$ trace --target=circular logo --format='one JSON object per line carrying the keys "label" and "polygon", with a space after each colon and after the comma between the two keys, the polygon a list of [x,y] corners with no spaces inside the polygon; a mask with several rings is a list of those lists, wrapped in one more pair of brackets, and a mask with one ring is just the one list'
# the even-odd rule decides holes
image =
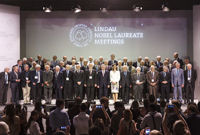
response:
{"label": "circular logo", "polygon": [[70,31],[70,40],[75,46],[80,47],[84,47],[88,45],[89,45],[89,44],[92,40],[92,31],[87,25],[83,24],[78,24],[74,26]]}

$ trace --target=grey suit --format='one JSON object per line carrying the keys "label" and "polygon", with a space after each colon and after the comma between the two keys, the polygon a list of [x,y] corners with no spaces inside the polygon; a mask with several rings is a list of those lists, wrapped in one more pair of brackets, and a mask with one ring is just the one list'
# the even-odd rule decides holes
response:
{"label": "grey suit", "polygon": [[[138,101],[139,99],[139,102],[143,102],[142,101],[143,94],[142,93],[144,88],[144,84],[146,81],[144,73],[140,72],[140,74],[134,73],[132,77],[133,87],[135,100]],[[137,82],[138,79],[139,81],[140,82],[144,82],[141,84],[136,84]]]}
{"label": "grey suit", "polygon": [[[153,76],[151,71],[151,70],[147,72],[146,76],[148,85],[149,93],[150,95],[154,95],[156,99],[157,95],[157,91],[159,86],[159,72],[155,70],[154,74]],[[156,83],[156,85],[154,86],[151,85],[151,83]]]}
{"label": "grey suit", "polygon": [[[52,97],[52,93],[53,81],[53,72],[49,70],[49,72],[45,71],[43,71],[43,75],[44,89],[44,97],[46,102],[51,102]],[[47,81],[49,85],[50,86],[48,86],[44,83]]]}
{"label": "grey suit", "polygon": [[177,68],[174,68],[171,73],[171,84],[174,85],[173,98],[175,100],[177,100],[177,88],[179,91],[179,100],[182,104],[182,85],[184,85],[184,73],[183,69],[181,69],[179,68],[177,73]]}

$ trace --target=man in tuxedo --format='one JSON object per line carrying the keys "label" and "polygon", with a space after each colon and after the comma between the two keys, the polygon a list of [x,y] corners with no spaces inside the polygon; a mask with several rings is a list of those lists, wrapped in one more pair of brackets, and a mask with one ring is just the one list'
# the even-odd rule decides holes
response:
{"label": "man in tuxedo", "polygon": [[92,56],[89,56],[89,60],[87,64],[88,66],[90,62],[91,63],[94,65],[93,58]]}
{"label": "man in tuxedo", "polygon": [[132,79],[133,85],[134,95],[135,99],[133,100],[138,101],[141,103],[142,103],[143,92],[145,81],[146,83],[145,74],[141,72],[140,73],[141,69],[142,68],[138,67],[136,69],[137,72],[133,74]]}
{"label": "man in tuxedo", "polygon": [[117,66],[120,72],[123,70],[122,67],[123,69],[122,65],[122,61],[120,59],[118,62],[118,66]]}
{"label": "man in tuxedo", "polygon": [[140,65],[141,71],[139,72],[143,72],[146,76],[147,70],[148,72],[148,67],[145,66],[144,64],[145,64],[144,60],[141,60]]}
{"label": "man in tuxedo", "polygon": [[133,63],[133,65],[135,68],[140,66],[140,61],[141,63],[142,58],[143,57],[139,56],[136,62]]}
{"label": "man in tuxedo", "polygon": [[41,66],[42,66],[43,62],[42,61],[42,56],[40,54],[37,56],[37,60],[35,62]]}
{"label": "man in tuxedo", "polygon": [[31,72],[31,79],[30,77],[31,83],[31,92],[32,100],[35,102],[41,101],[42,93],[43,81],[43,77],[42,70],[40,70],[41,67],[38,63],[36,66],[36,69]]}
{"label": "man in tuxedo", "polygon": [[73,88],[74,90],[73,84],[74,86],[73,78],[73,74],[74,74],[70,69],[70,65],[66,65],[66,69],[67,70],[63,71],[63,75],[64,79],[63,77],[64,83],[64,99],[66,100],[67,99],[67,95],[68,95],[68,99],[73,99]]}
{"label": "man in tuxedo", "polygon": [[96,72],[93,68],[92,70],[93,66],[93,64],[91,63],[89,63],[89,69],[85,71],[85,75],[84,86],[86,87],[87,93],[87,101],[95,100],[94,99],[94,90],[96,86],[97,88],[97,77]]}
{"label": "man in tuxedo", "polygon": [[41,66],[41,70],[45,70],[45,66],[47,65],[47,58],[43,58],[42,65]]}
{"label": "man in tuxedo", "polygon": [[131,72],[127,71],[127,67],[125,64],[123,67],[123,70],[120,74],[120,81],[119,85],[120,83],[120,88],[122,88],[122,94],[123,102],[127,104],[129,104],[129,96],[130,88],[132,88],[132,85]]}
{"label": "man in tuxedo", "polygon": [[75,60],[72,60],[71,64],[72,63],[71,67],[70,65],[70,70],[73,72],[77,71],[76,70],[76,64],[75,66],[76,62]]}
{"label": "man in tuxedo", "polygon": [[104,64],[103,59],[102,55],[101,57],[100,55],[98,65],[102,66],[100,65]]}
{"label": "man in tuxedo", "polygon": [[175,57],[174,61],[177,60],[180,64],[181,69],[183,65],[183,63],[182,59],[178,57],[178,53],[176,51],[174,54],[174,59]]}
{"label": "man in tuxedo", "polygon": [[189,57],[185,57],[184,63],[182,67],[182,68],[184,71],[187,70],[187,66],[189,63]]}
{"label": "man in tuxedo", "polygon": [[184,78],[185,80],[184,76],[184,72],[183,69],[180,69],[180,64],[178,61],[176,64],[176,68],[173,69],[171,73],[171,82],[173,89],[174,87],[173,95],[173,99],[176,100],[177,100],[177,89],[179,92],[179,100],[181,104],[182,102],[182,89],[184,86]]}
{"label": "man in tuxedo", "polygon": [[10,74],[9,73],[9,69],[7,66],[4,70],[4,72],[1,72],[0,75],[0,105],[5,105],[7,100],[7,96],[8,86]]}
{"label": "man in tuxedo", "polygon": [[108,65],[110,65],[110,66],[114,64],[115,62],[116,64],[116,66],[118,62],[115,60],[115,55],[113,53],[111,56],[111,60],[109,60]]}
{"label": "man in tuxedo", "polygon": [[53,69],[57,66],[59,65],[59,61],[57,60],[57,56],[55,54],[53,57],[53,61],[51,61],[51,66]]}
{"label": "man in tuxedo", "polygon": [[123,58],[122,66],[126,65],[127,67],[128,65],[128,58],[126,57]]}
{"label": "man in tuxedo", "polygon": [[112,67],[108,65],[108,60],[104,60],[105,70],[109,71],[109,73],[112,69]]}
{"label": "man in tuxedo", "polygon": [[88,62],[89,61],[85,60],[83,62],[83,66],[81,66],[81,70],[85,71],[84,72],[88,69],[89,69],[88,64],[87,66]]}
{"label": "man in tuxedo", "polygon": [[187,70],[184,71],[185,85],[186,94],[187,98],[187,103],[190,103],[190,95],[191,97],[191,102],[194,103],[194,94],[195,86],[195,82],[197,78],[197,73],[195,69],[192,69],[192,66],[189,62],[187,65]]}
{"label": "man in tuxedo", "polygon": [[75,71],[73,76],[74,86],[75,91],[76,95],[76,97],[81,97],[82,100],[83,98],[83,87],[84,83],[85,75],[83,70],[80,70],[80,65],[78,65],[80,64],[76,65],[76,71]]}
{"label": "man in tuxedo", "polygon": [[155,61],[155,65],[157,66],[157,70],[159,71],[159,67],[163,65],[163,63],[161,61],[161,56],[157,56],[157,61]]}
{"label": "man in tuxedo", "polygon": [[159,85],[159,72],[157,71],[155,71],[155,66],[152,65],[150,68],[150,72],[149,70],[146,75],[147,81],[149,92],[150,95],[154,95],[155,99],[157,97],[157,93]]}
{"label": "man in tuxedo", "polygon": [[67,56],[63,56],[64,67],[65,66],[68,64],[71,65],[71,62],[67,60]]}
{"label": "man in tuxedo", "polygon": [[161,98],[163,102],[165,99],[165,94],[166,96],[167,103],[169,103],[169,99],[170,89],[171,75],[168,71],[168,70],[167,66],[164,66],[163,69],[162,73],[161,71],[160,74],[159,78],[161,89]]}
{"label": "man in tuxedo", "polygon": [[105,70],[105,65],[103,64],[101,65],[101,69],[98,73],[97,86],[98,89],[99,87],[99,97],[100,99],[104,96],[108,97],[108,88],[110,88],[110,76],[109,71]]}
{"label": "man in tuxedo", "polygon": [[21,78],[18,67],[16,65],[15,67],[14,65],[13,70],[10,74],[9,79],[10,83],[11,81],[10,85],[12,96],[11,102],[15,104],[17,104],[19,100],[19,94],[20,84]]}
{"label": "man in tuxedo", "polygon": [[21,74],[21,85],[23,93],[24,104],[27,105],[25,104],[30,104],[30,92],[31,88],[30,77],[31,72],[30,74],[29,66],[28,65],[24,65],[24,70]]}
{"label": "man in tuxedo", "polygon": [[62,92],[63,88],[64,84],[63,86],[64,82],[63,78],[63,74],[60,70],[60,68],[61,67],[57,66],[55,68],[54,76],[53,74],[54,80],[54,86],[53,84],[56,95],[56,99],[62,99]]}
{"label": "man in tuxedo", "polygon": [[44,96],[46,103],[46,104],[50,104],[51,102],[53,90],[53,73],[50,69],[50,66],[48,65],[45,66],[45,71],[43,71],[43,75],[44,89]]}
{"label": "man in tuxedo", "polygon": [[65,69],[63,60],[62,62],[61,60],[59,65],[60,67],[60,72],[63,72]]}
{"label": "man in tuxedo", "polygon": [[81,61],[78,62],[82,68],[83,65],[83,63],[84,57],[82,56],[80,56],[79,60]]}
{"label": "man in tuxedo", "polygon": [[18,59],[20,60],[17,60],[17,64],[12,67],[12,71],[13,71],[15,66],[19,67],[18,68],[18,73],[19,71],[20,75],[23,70],[22,64],[22,60]]}
{"label": "man in tuxedo", "polygon": [[[98,61],[96,58],[94,61],[94,64],[93,68],[96,72],[96,76],[98,79],[98,73],[101,69],[101,67],[102,66],[98,65]],[[99,98],[99,88],[95,87],[94,90],[95,88],[94,97],[95,99],[96,95],[98,100]]]}
{"label": "man in tuxedo", "polygon": [[144,58],[145,63],[144,66],[146,66],[147,68],[151,67],[149,65],[149,58],[147,57]]}

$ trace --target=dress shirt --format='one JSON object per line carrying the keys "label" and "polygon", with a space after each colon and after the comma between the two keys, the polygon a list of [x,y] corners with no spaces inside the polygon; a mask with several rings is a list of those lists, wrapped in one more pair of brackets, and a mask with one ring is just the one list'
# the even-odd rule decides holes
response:
{"label": "dress shirt", "polygon": [[102,70],[102,74],[104,78],[105,72],[105,70]]}
{"label": "dress shirt", "polygon": [[18,79],[18,73],[17,73],[14,71],[15,74],[17,79]]}
{"label": "dress shirt", "polygon": [[78,115],[74,116],[73,120],[73,124],[75,128],[75,131],[76,135],[88,134],[89,127],[88,123],[89,125],[88,121],[89,119],[89,115],[88,115],[84,112],[80,112]]}
{"label": "dress shirt", "polygon": [[38,76],[38,80],[37,83],[40,83],[40,71],[37,71],[36,69],[36,76]]}
{"label": "dress shirt", "polygon": [[137,66],[140,66],[140,64],[137,60]]}
{"label": "dress shirt", "polygon": [[56,130],[61,127],[64,126],[71,126],[71,122],[70,124],[68,113],[64,111],[60,108],[57,108],[51,112],[49,117],[49,121],[50,127],[53,129],[51,130]]}
{"label": "dress shirt", "polygon": [[89,60],[87,64],[88,66],[91,62],[92,64],[93,66],[94,64],[94,62],[92,61],[90,62]]}

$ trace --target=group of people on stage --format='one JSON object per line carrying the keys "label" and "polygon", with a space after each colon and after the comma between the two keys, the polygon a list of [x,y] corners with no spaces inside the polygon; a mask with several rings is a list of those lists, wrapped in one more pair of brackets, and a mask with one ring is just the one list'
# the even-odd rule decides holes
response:
{"label": "group of people on stage", "polygon": [[[41,54],[37,56],[37,60],[34,62],[32,57],[28,58],[23,58],[23,60],[18,60],[16,65],[14,65],[11,73],[7,66],[4,71],[0,73],[0,105],[5,104],[7,100],[7,93],[9,82],[12,94],[11,102],[18,103],[19,100],[23,94],[24,104],[30,104],[30,99],[35,102],[40,101],[43,96],[47,104],[51,102],[53,91],[56,93],[56,99],[73,99],[80,96],[82,100],[87,94],[87,100],[92,101],[96,97],[100,99],[104,96],[109,97],[111,92],[115,103],[118,98],[118,94],[122,98],[124,103],[129,104],[129,98],[133,98],[142,103],[142,98],[146,98],[147,93],[156,97],[158,97],[157,93],[161,93],[161,100],[165,100],[169,103],[170,94],[170,90],[173,90],[173,99],[176,100],[179,96],[179,100],[182,104],[182,93],[186,93],[187,102],[194,102],[194,95],[195,83],[197,76],[196,70],[192,68],[192,64],[189,63],[189,57],[185,58],[184,63],[178,56],[177,51],[174,55],[174,60],[170,61],[167,57],[162,64],[161,60],[161,56],[157,56],[157,61],[149,61],[149,57],[145,57],[143,61],[140,56],[135,63],[124,56],[123,60],[116,61],[113,53],[111,56],[111,60],[103,60],[103,56],[100,56],[98,61],[96,58],[94,61],[91,55],[88,61],[81,56],[79,62],[76,61],[76,57],[74,56],[71,61],[68,61],[66,56],[63,56],[63,61],[58,61],[56,56],[54,54],[52,62],[48,62],[47,58],[42,58]],[[184,87],[185,92],[181,91]]]}

